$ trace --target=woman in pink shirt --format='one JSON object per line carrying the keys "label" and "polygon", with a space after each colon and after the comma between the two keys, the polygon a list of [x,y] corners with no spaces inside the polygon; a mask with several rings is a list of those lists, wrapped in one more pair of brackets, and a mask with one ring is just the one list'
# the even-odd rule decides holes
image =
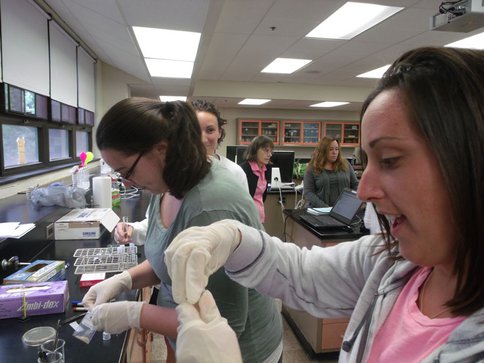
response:
{"label": "woman in pink shirt", "polygon": [[268,137],[263,135],[254,138],[250,144],[245,154],[245,161],[240,165],[246,174],[249,188],[250,195],[252,196],[260,214],[261,222],[264,223],[265,219],[264,203],[267,192],[268,180],[270,180],[271,170],[270,161],[274,147],[273,141]]}
{"label": "woman in pink shirt", "polygon": [[[229,277],[242,285],[282,300],[285,305],[321,318],[350,316],[350,320],[344,335],[338,361],[348,363],[443,363],[484,362],[484,188],[484,51],[443,47],[423,47],[408,51],[395,61],[363,104],[361,120],[361,146],[369,159],[358,185],[358,198],[373,204],[378,215],[382,233],[326,248],[301,248],[234,221],[221,221],[206,227],[183,231],[165,252],[166,260],[173,261],[173,293],[179,300],[195,303],[202,294],[207,272],[215,271],[223,265]],[[209,342],[207,328],[199,333]],[[193,241],[204,240],[203,247]]]}

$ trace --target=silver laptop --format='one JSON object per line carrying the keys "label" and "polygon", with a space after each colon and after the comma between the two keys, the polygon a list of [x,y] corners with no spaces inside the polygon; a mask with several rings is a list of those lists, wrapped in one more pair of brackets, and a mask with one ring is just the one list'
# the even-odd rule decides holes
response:
{"label": "silver laptop", "polygon": [[323,230],[346,229],[351,228],[350,225],[357,213],[362,203],[358,198],[355,191],[346,188],[339,196],[334,206],[328,214],[318,215],[304,214],[300,216],[301,220],[316,230]]}

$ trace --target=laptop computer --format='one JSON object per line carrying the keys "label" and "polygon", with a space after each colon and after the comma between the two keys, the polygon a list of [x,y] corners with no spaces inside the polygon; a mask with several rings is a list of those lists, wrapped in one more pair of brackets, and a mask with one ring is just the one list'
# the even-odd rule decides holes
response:
{"label": "laptop computer", "polygon": [[318,215],[304,214],[300,216],[301,220],[316,230],[329,230],[346,229],[351,228],[350,225],[358,211],[362,203],[358,198],[355,191],[346,188],[339,196],[334,206],[328,214]]}

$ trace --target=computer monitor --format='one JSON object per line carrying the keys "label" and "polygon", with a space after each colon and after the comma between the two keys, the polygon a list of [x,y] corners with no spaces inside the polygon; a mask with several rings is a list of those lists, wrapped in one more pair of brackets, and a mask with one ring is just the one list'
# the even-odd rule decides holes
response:
{"label": "computer monitor", "polygon": [[274,150],[271,159],[272,167],[278,167],[280,171],[281,177],[283,183],[289,183],[293,182],[293,172],[295,156],[295,151],[290,151]]}
{"label": "computer monitor", "polygon": [[[273,167],[279,167],[281,175],[281,182],[285,183],[289,183],[293,182],[293,172],[295,156],[295,151],[274,150],[271,158],[271,162]],[[244,155],[247,148],[247,146],[240,145],[236,146],[226,146],[226,157],[231,160],[237,163],[237,164],[241,164],[245,159]]]}
{"label": "computer monitor", "polygon": [[245,159],[244,154],[247,148],[247,146],[243,146],[237,145],[239,146],[226,146],[226,157],[237,164],[241,164]]}

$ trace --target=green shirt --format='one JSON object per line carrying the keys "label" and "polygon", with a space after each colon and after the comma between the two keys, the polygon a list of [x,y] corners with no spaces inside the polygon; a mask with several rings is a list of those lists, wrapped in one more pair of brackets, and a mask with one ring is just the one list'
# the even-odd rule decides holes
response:
{"label": "green shirt", "polygon": [[[149,222],[145,246],[145,253],[150,263],[161,282],[160,296],[157,304],[173,308],[175,304],[170,293],[171,282],[163,258],[164,251],[178,233],[192,226],[204,226],[223,219],[234,219],[259,229],[263,229],[257,211],[250,195],[227,169],[222,167],[218,161],[213,161],[211,170],[201,182],[187,193],[174,221],[167,229],[163,228],[160,219],[160,196],[155,196],[149,208]],[[282,323],[280,314],[277,309],[272,298],[262,295],[255,290],[246,288],[228,278],[223,267],[211,276],[207,287],[213,295],[222,316],[226,318],[229,324],[237,334],[244,362],[262,362],[275,350],[282,340]]]}

